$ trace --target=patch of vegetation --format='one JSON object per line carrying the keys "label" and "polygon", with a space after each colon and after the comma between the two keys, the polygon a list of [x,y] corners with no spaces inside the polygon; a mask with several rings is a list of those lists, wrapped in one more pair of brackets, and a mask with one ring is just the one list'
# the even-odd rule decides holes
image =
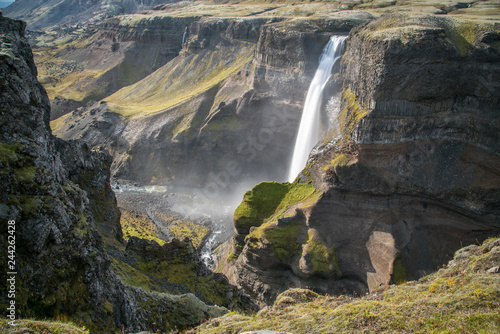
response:
{"label": "patch of vegetation", "polygon": [[205,239],[210,232],[209,228],[205,226],[191,221],[180,220],[176,220],[171,223],[170,231],[175,237],[181,240],[187,237],[192,241],[194,247],[198,248],[202,246]]}
{"label": "patch of vegetation", "polygon": [[286,223],[278,222],[278,219],[291,216],[295,214],[295,209],[299,207],[307,207],[313,204],[320,196],[321,192],[316,189],[314,185],[309,183],[305,184],[296,182],[292,183],[262,182],[246,193],[241,204],[236,210],[234,214],[234,218],[235,224],[238,229],[244,229],[250,231],[250,227],[257,227],[248,235],[250,247],[258,247],[261,242],[271,242],[273,253],[281,260],[285,262],[289,261],[293,255],[300,253],[302,241],[300,238],[303,234],[302,232],[303,226],[302,222],[292,222]]}
{"label": "patch of vegetation", "polygon": [[407,273],[404,265],[403,264],[402,260],[398,257],[395,261],[393,267],[392,282],[399,285],[407,282]]}
{"label": "patch of vegetation", "polygon": [[[148,115],[176,107],[206,92],[219,84],[242,69],[245,64],[252,59],[255,45],[251,43],[240,42],[227,46],[216,46],[213,50],[205,49],[183,58],[176,58],[151,75],[136,83],[120,90],[106,99],[112,110],[129,118],[138,115]],[[176,130],[177,133],[182,132],[182,126],[180,130]],[[189,122],[195,116],[190,119],[183,120]]]}
{"label": "patch of vegetation", "polygon": [[322,242],[319,236],[315,235],[316,234],[312,228],[308,232],[308,240],[304,247],[304,251],[308,256],[312,266],[315,273],[326,273],[330,272],[332,265],[337,269],[339,268],[338,258],[336,255],[336,251],[334,247],[329,248]]}
{"label": "patch of vegetation", "polygon": [[237,225],[249,227],[254,226],[259,226],[265,221],[273,220],[284,217],[294,211],[294,207],[298,205],[305,206],[313,204],[321,194],[311,183],[304,184],[296,182],[292,183],[262,182],[257,185],[245,194],[242,202],[235,211],[233,218]]}
{"label": "patch of vegetation", "polygon": [[171,259],[154,259],[150,261],[140,261],[134,264],[134,268],[128,268],[127,271],[133,274],[133,278],[143,280],[134,282],[138,286],[148,286],[150,290],[165,292],[176,294],[182,293],[191,292],[206,302],[215,305],[227,306],[229,301],[226,297],[229,286],[224,282],[215,278],[214,274],[210,274],[205,276],[199,275],[199,264],[181,255]]}
{"label": "patch of vegetation", "polygon": [[352,141],[353,132],[360,121],[368,112],[367,110],[362,107],[356,99],[356,95],[347,87],[342,94],[342,109],[338,116],[338,119],[343,139],[346,141]]}
{"label": "patch of vegetation", "polygon": [[449,20],[445,22],[446,32],[446,40],[452,45],[453,45],[461,57],[465,57],[472,48],[475,40],[479,33],[485,31],[495,31],[495,26],[491,24],[482,24],[477,22],[466,20]]}
{"label": "patch of vegetation", "polygon": [[324,171],[330,170],[337,166],[341,167],[346,165],[349,163],[350,159],[349,157],[344,154],[340,154],[333,158],[329,164],[324,165],[321,169]]}
{"label": "patch of vegetation", "polygon": [[112,262],[111,265],[112,270],[119,276],[124,283],[133,286],[137,287],[141,287],[148,291],[162,291],[161,286],[151,279],[147,274],[120,260],[114,257],[111,257]]}
{"label": "patch of vegetation", "polygon": [[20,319],[16,320],[16,326],[10,326],[8,323],[9,320],[2,318],[0,321],[0,332],[5,333],[16,334],[33,333],[56,334],[86,334],[90,333],[88,329],[84,326],[78,326],[71,322],[53,321],[47,320],[43,321],[37,320]]}
{"label": "patch of vegetation", "polygon": [[237,225],[249,228],[252,226],[259,226],[276,211],[276,209],[280,204],[290,188],[290,184],[285,184],[274,182],[262,182],[257,185],[251,190],[245,193],[242,201],[235,211],[233,218]]}
{"label": "patch of vegetation", "polygon": [[62,116],[54,120],[50,121],[50,126],[52,131],[57,131],[59,128],[67,123],[67,119],[73,114],[69,113],[67,114]]}
{"label": "patch of vegetation", "polygon": [[17,143],[13,145],[3,144],[5,143],[0,143],[0,161],[4,164],[11,165],[15,165],[21,158],[21,156],[19,156],[18,151],[20,151],[25,147],[20,144]]}
{"label": "patch of vegetation", "polygon": [[454,260],[437,272],[421,279],[396,286],[391,286],[382,291],[358,298],[348,296],[330,297],[304,293],[300,291],[289,290],[278,297],[273,307],[264,309],[252,317],[233,313],[213,320],[196,328],[194,332],[202,334],[264,330],[283,331],[293,333],[365,333],[399,333],[403,332],[426,333],[500,333],[500,276],[496,273],[488,273],[488,269],[500,266],[500,239],[495,238],[485,241],[482,246],[470,246],[458,252]]}
{"label": "patch of vegetation", "polygon": [[129,238],[133,236],[144,239],[153,240],[157,242],[161,245],[165,244],[165,240],[160,239],[158,234],[156,225],[151,221],[147,215],[138,212],[130,211],[122,209],[120,222],[122,227],[123,238],[128,241]]}
{"label": "patch of vegetation", "polygon": [[[259,240],[259,242],[265,241],[271,243],[272,250],[276,257],[285,263],[288,263],[294,255],[300,254],[302,242],[301,242],[300,238],[303,234],[304,225],[300,222],[281,225],[271,222],[265,224],[254,230],[249,234],[248,238]],[[256,244],[248,243],[251,247]]]}

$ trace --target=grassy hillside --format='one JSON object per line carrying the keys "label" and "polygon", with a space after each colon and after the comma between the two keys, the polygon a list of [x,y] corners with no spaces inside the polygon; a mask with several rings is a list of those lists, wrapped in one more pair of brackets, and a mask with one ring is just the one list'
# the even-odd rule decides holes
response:
{"label": "grassy hillside", "polygon": [[150,114],[171,108],[189,100],[217,85],[237,72],[252,58],[255,44],[243,42],[232,42],[231,46],[223,46],[219,45],[189,55],[185,57],[178,57],[149,76],[133,85],[124,88],[105,99],[109,103],[112,110],[128,117]]}
{"label": "grassy hillside", "polygon": [[299,289],[292,289],[281,294],[271,308],[265,308],[255,315],[232,313],[213,320],[187,333],[236,333],[253,330],[269,330],[290,332],[295,334],[304,333],[466,333],[500,333],[500,273],[498,273],[500,262],[500,238],[486,240],[481,246],[471,245],[456,252],[454,260],[437,272],[416,281],[408,282],[386,288],[363,297],[345,296],[321,296],[309,290]]}
{"label": "grassy hillside", "polygon": [[[192,330],[187,330],[186,334],[236,333],[253,330],[265,330],[284,331],[296,334],[303,333],[488,333],[500,333],[500,272],[500,237],[486,240],[481,246],[472,245],[457,251],[453,260],[437,272],[419,280],[392,286],[362,297],[348,296],[321,296],[307,289],[292,289],[281,294],[271,308],[265,308],[253,316],[233,312],[219,318],[213,319]],[[43,333],[88,333],[87,329],[71,324],[49,321],[20,320],[12,333],[36,332]],[[6,320],[0,320],[0,333],[11,329]]]}

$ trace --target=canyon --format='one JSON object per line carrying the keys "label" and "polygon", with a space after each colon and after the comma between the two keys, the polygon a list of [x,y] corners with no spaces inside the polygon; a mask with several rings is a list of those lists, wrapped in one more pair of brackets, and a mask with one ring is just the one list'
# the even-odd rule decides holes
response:
{"label": "canyon", "polygon": [[[500,235],[500,30],[500,13],[494,1],[482,1],[409,4],[403,1],[348,1],[305,3],[220,4],[207,2],[135,2],[110,12],[98,1],[76,21],[74,14],[28,18],[28,28],[45,30],[24,32],[24,24],[1,17],[3,78],[2,93],[2,166],[7,190],[2,199],[2,216],[22,222],[20,239],[30,247],[19,250],[23,260],[22,283],[34,296],[23,295],[24,316],[39,315],[37,305],[51,306],[46,316],[55,317],[62,309],[86,322],[129,330],[192,327],[199,321],[228,311],[210,303],[242,311],[279,304],[289,288],[307,288],[324,295],[367,295],[387,286],[420,279],[446,264],[460,247]],[[344,51],[323,89],[317,142],[298,176],[288,176],[307,90],[320,62],[320,54],[332,35],[347,39]],[[184,218],[166,217],[175,206],[196,207],[198,201],[218,212],[231,201],[234,213],[225,214],[217,249],[211,248],[215,261],[212,273],[196,255],[206,238],[178,240],[164,227]],[[124,223],[142,219],[148,222],[156,239],[124,235]],[[48,276],[73,282],[65,290],[40,283]],[[85,291],[81,306],[71,301],[76,291]],[[207,217],[193,215],[194,225],[207,225]],[[32,46],[42,88],[26,39]],[[184,322],[173,319],[184,313],[193,313]],[[93,310],[87,306],[94,302],[104,306]],[[156,189],[151,196],[137,190]],[[158,310],[174,305],[164,315]],[[188,299],[189,309],[179,307]],[[120,203],[121,218],[113,190]]]}

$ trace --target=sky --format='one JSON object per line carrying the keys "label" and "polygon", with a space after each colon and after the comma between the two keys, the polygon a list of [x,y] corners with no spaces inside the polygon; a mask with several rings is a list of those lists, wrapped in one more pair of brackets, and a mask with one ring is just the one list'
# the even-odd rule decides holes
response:
{"label": "sky", "polygon": [[9,5],[15,1],[13,0],[0,0],[0,8],[4,8],[8,6]]}

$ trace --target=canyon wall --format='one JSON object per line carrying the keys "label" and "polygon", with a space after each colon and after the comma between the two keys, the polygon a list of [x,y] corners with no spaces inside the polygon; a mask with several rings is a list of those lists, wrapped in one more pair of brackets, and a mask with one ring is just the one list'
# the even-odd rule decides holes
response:
{"label": "canyon wall", "polygon": [[[72,320],[98,333],[108,333],[120,329],[135,331],[151,328],[152,324],[172,329],[196,325],[202,319],[224,312],[220,308],[206,305],[191,294],[174,296],[169,294],[147,292],[139,288],[124,285],[110,268],[111,259],[104,250],[103,241],[108,238],[122,243],[120,216],[110,184],[110,155],[100,147],[91,148],[81,141],[67,142],[52,136],[49,125],[49,100],[45,91],[36,78],[37,72],[30,47],[25,36],[25,22],[0,17],[0,126],[2,134],[0,140],[0,176],[3,189],[0,195],[0,214],[2,221],[0,233],[1,255],[12,260],[10,269],[1,272],[1,304],[6,310],[8,301],[7,272],[15,272],[16,301],[16,316],[24,318],[54,318]],[[15,252],[8,252],[8,241],[15,240]],[[16,229],[13,240],[12,225]]]}
{"label": "canyon wall", "polygon": [[[288,190],[279,190],[280,184],[261,184],[246,194],[244,200],[235,213],[235,231],[233,240],[222,255],[219,265],[234,284],[239,284],[264,303],[271,303],[278,293],[289,287],[308,287],[324,293],[358,292],[373,291],[380,286],[417,279],[433,271],[450,259],[461,245],[479,241],[500,231],[500,220],[498,200],[500,193],[499,147],[500,51],[498,44],[500,36],[493,26],[479,26],[469,22],[434,16],[387,15],[351,31],[346,52],[342,59],[342,70],[344,81],[341,110],[337,119],[339,129],[334,130],[314,149],[307,166]],[[267,186],[270,200],[280,204],[262,213],[258,191]],[[297,197],[299,185],[313,187],[317,190]],[[288,241],[279,243],[278,236]]]}
{"label": "canyon wall", "polygon": [[[187,30],[178,29],[179,40],[185,33],[186,40],[179,55],[150,75],[91,106],[79,109],[53,124],[55,134],[64,139],[81,138],[92,145],[103,144],[109,147],[114,159],[112,170],[114,177],[143,183],[176,184],[205,187],[210,194],[226,191],[229,186],[239,182],[285,178],[307,88],[317,66],[321,51],[331,34],[345,34],[354,26],[372,17],[365,13],[354,13],[341,19],[294,20],[275,18],[207,18],[193,21]],[[143,28],[135,26],[129,30],[140,36]],[[170,42],[165,40],[164,44],[167,48]],[[176,22],[181,19],[168,18]],[[125,16],[121,22],[129,20]]]}

